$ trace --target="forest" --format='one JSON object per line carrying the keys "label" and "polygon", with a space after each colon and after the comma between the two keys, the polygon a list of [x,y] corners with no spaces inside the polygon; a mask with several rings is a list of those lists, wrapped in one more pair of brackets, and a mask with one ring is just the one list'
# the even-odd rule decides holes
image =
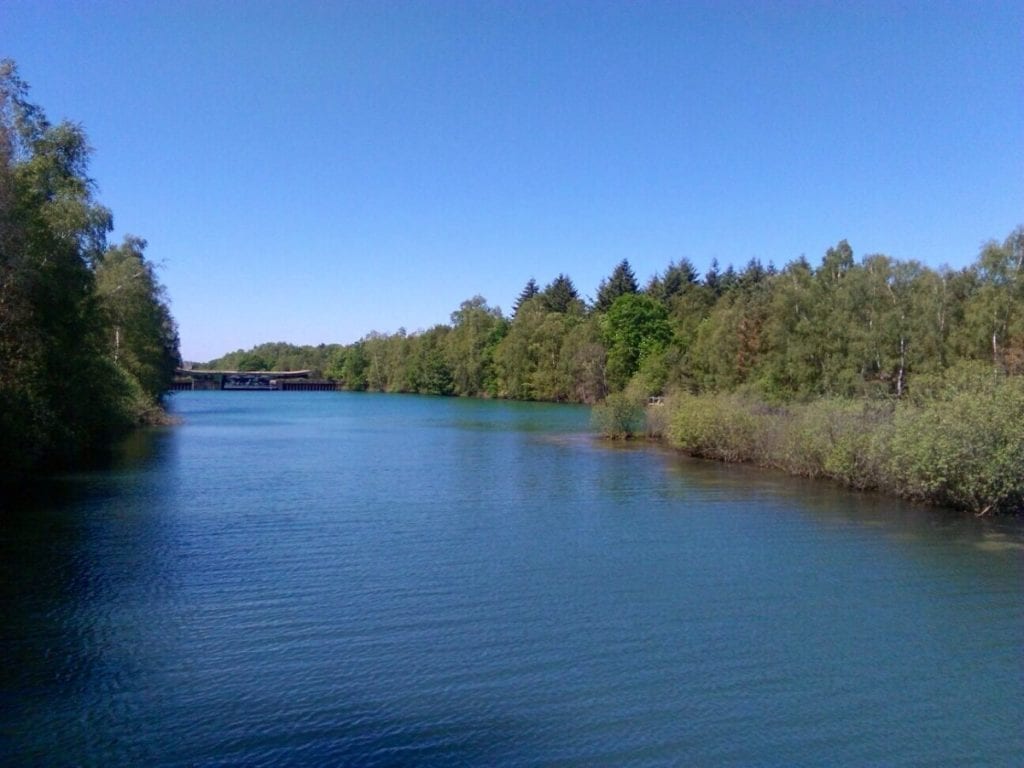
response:
{"label": "forest", "polygon": [[[569,276],[561,273],[543,287],[530,278],[508,316],[479,296],[464,301],[446,323],[416,333],[370,334],[353,344],[298,347],[279,342],[236,352],[207,364],[214,369],[314,369],[348,389],[601,404],[594,410],[597,426],[608,436],[654,435],[693,455],[773,466],[795,474],[833,478],[856,488],[875,489],[983,513],[1020,509],[1024,491],[1024,227],[1018,227],[1002,240],[985,243],[970,266],[953,270],[871,253],[858,260],[845,240],[828,249],[817,265],[801,257],[778,269],[753,258],[741,269],[714,263],[703,276],[683,257],[641,285],[627,260],[618,263],[589,300],[583,299]],[[653,395],[664,403],[645,407]]]}
{"label": "forest", "polygon": [[479,295],[463,302],[446,323],[419,332],[371,333],[355,343],[299,347],[280,342],[234,352],[203,365],[210,368],[284,370],[311,369],[340,382],[346,389],[591,403],[628,388],[640,394],[745,392],[773,403],[800,402],[819,397],[902,398],[958,366],[980,362],[1001,376],[1024,373],[1024,227],[1018,227],[1003,240],[986,243],[974,263],[962,269],[935,268],[874,253],[857,260],[845,240],[828,250],[816,266],[801,257],[780,270],[752,259],[743,269],[712,267],[701,277],[687,258],[671,264],[641,287],[628,261],[621,261],[599,285],[594,300],[584,301],[568,275],[560,274],[542,289],[533,278],[527,282],[508,317]]}
{"label": "forest", "polygon": [[0,61],[0,483],[15,481],[36,470],[73,466],[105,455],[117,438],[133,427],[165,420],[162,404],[179,361],[177,329],[152,263],[145,256],[146,241],[129,235],[117,246],[106,243],[113,226],[112,213],[95,199],[94,184],[88,175],[89,147],[83,128],[67,121],[51,124],[40,107],[28,101],[28,89],[11,60]]}

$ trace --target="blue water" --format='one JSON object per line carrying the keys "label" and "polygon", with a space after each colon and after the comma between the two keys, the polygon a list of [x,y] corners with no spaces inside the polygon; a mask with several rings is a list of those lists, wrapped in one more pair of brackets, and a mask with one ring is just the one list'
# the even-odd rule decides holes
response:
{"label": "blue water", "polygon": [[586,408],[361,393],[195,393],[176,394],[172,406],[184,423],[136,437],[114,468],[71,476],[4,503],[0,544],[0,608],[3,612],[0,683],[0,763],[7,765],[283,766],[532,765],[1023,765],[1024,761],[1024,531],[1019,521],[977,519],[745,468],[692,461],[653,448],[605,445],[589,436]]}

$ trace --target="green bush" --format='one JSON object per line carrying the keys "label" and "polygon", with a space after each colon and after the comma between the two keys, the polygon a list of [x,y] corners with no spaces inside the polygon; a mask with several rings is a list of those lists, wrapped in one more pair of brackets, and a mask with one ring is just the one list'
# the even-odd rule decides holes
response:
{"label": "green bush", "polygon": [[857,489],[877,489],[917,500],[983,513],[1016,511],[1024,507],[1024,378],[967,374],[955,372],[946,384],[932,382],[924,393],[896,404],[882,400],[825,399],[806,404],[772,407],[752,398],[736,395],[676,395],[669,402],[665,437],[672,446],[696,456],[734,462],[750,462],[779,469],[795,475],[830,478]]}
{"label": "green bush", "polygon": [[679,394],[672,398],[668,430],[668,437],[671,444],[693,455],[733,462],[759,461],[758,436],[765,426],[765,417],[755,412],[743,398],[733,395],[703,395]]}
{"label": "green bush", "polygon": [[892,475],[902,495],[970,510],[979,514],[1019,510],[1024,502],[1024,381],[1019,378],[989,378],[966,388],[960,378],[922,403],[901,405],[896,414],[891,460]]}
{"label": "green bush", "polygon": [[642,400],[626,392],[609,394],[603,403],[594,407],[592,413],[593,423],[603,436],[614,439],[628,439],[642,433],[645,427],[645,419],[644,404]]}

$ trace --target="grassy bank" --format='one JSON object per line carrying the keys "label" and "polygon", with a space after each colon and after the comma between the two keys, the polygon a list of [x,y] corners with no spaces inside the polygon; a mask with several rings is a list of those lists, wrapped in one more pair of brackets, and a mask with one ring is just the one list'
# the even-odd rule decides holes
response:
{"label": "grassy bank", "polygon": [[[853,488],[877,490],[910,499],[971,511],[976,514],[1018,513],[1024,510],[1024,379],[973,369],[962,369],[941,379],[917,381],[913,393],[899,400],[820,399],[809,403],[774,405],[745,394],[677,394],[647,409],[647,431],[689,455],[731,462],[746,462],[781,470],[794,475],[832,479]],[[607,403],[598,413],[598,423],[621,424],[621,429],[602,428],[605,433],[623,435],[639,431],[635,401]]]}

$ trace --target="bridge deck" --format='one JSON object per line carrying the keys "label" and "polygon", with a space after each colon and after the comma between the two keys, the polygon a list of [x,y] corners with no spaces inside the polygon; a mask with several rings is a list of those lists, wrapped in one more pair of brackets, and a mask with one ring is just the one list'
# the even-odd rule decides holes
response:
{"label": "bridge deck", "polygon": [[337,391],[338,383],[332,380],[316,379],[310,378],[313,372],[309,370],[295,371],[237,371],[215,370],[177,369],[173,389],[177,391],[203,390],[256,391]]}

